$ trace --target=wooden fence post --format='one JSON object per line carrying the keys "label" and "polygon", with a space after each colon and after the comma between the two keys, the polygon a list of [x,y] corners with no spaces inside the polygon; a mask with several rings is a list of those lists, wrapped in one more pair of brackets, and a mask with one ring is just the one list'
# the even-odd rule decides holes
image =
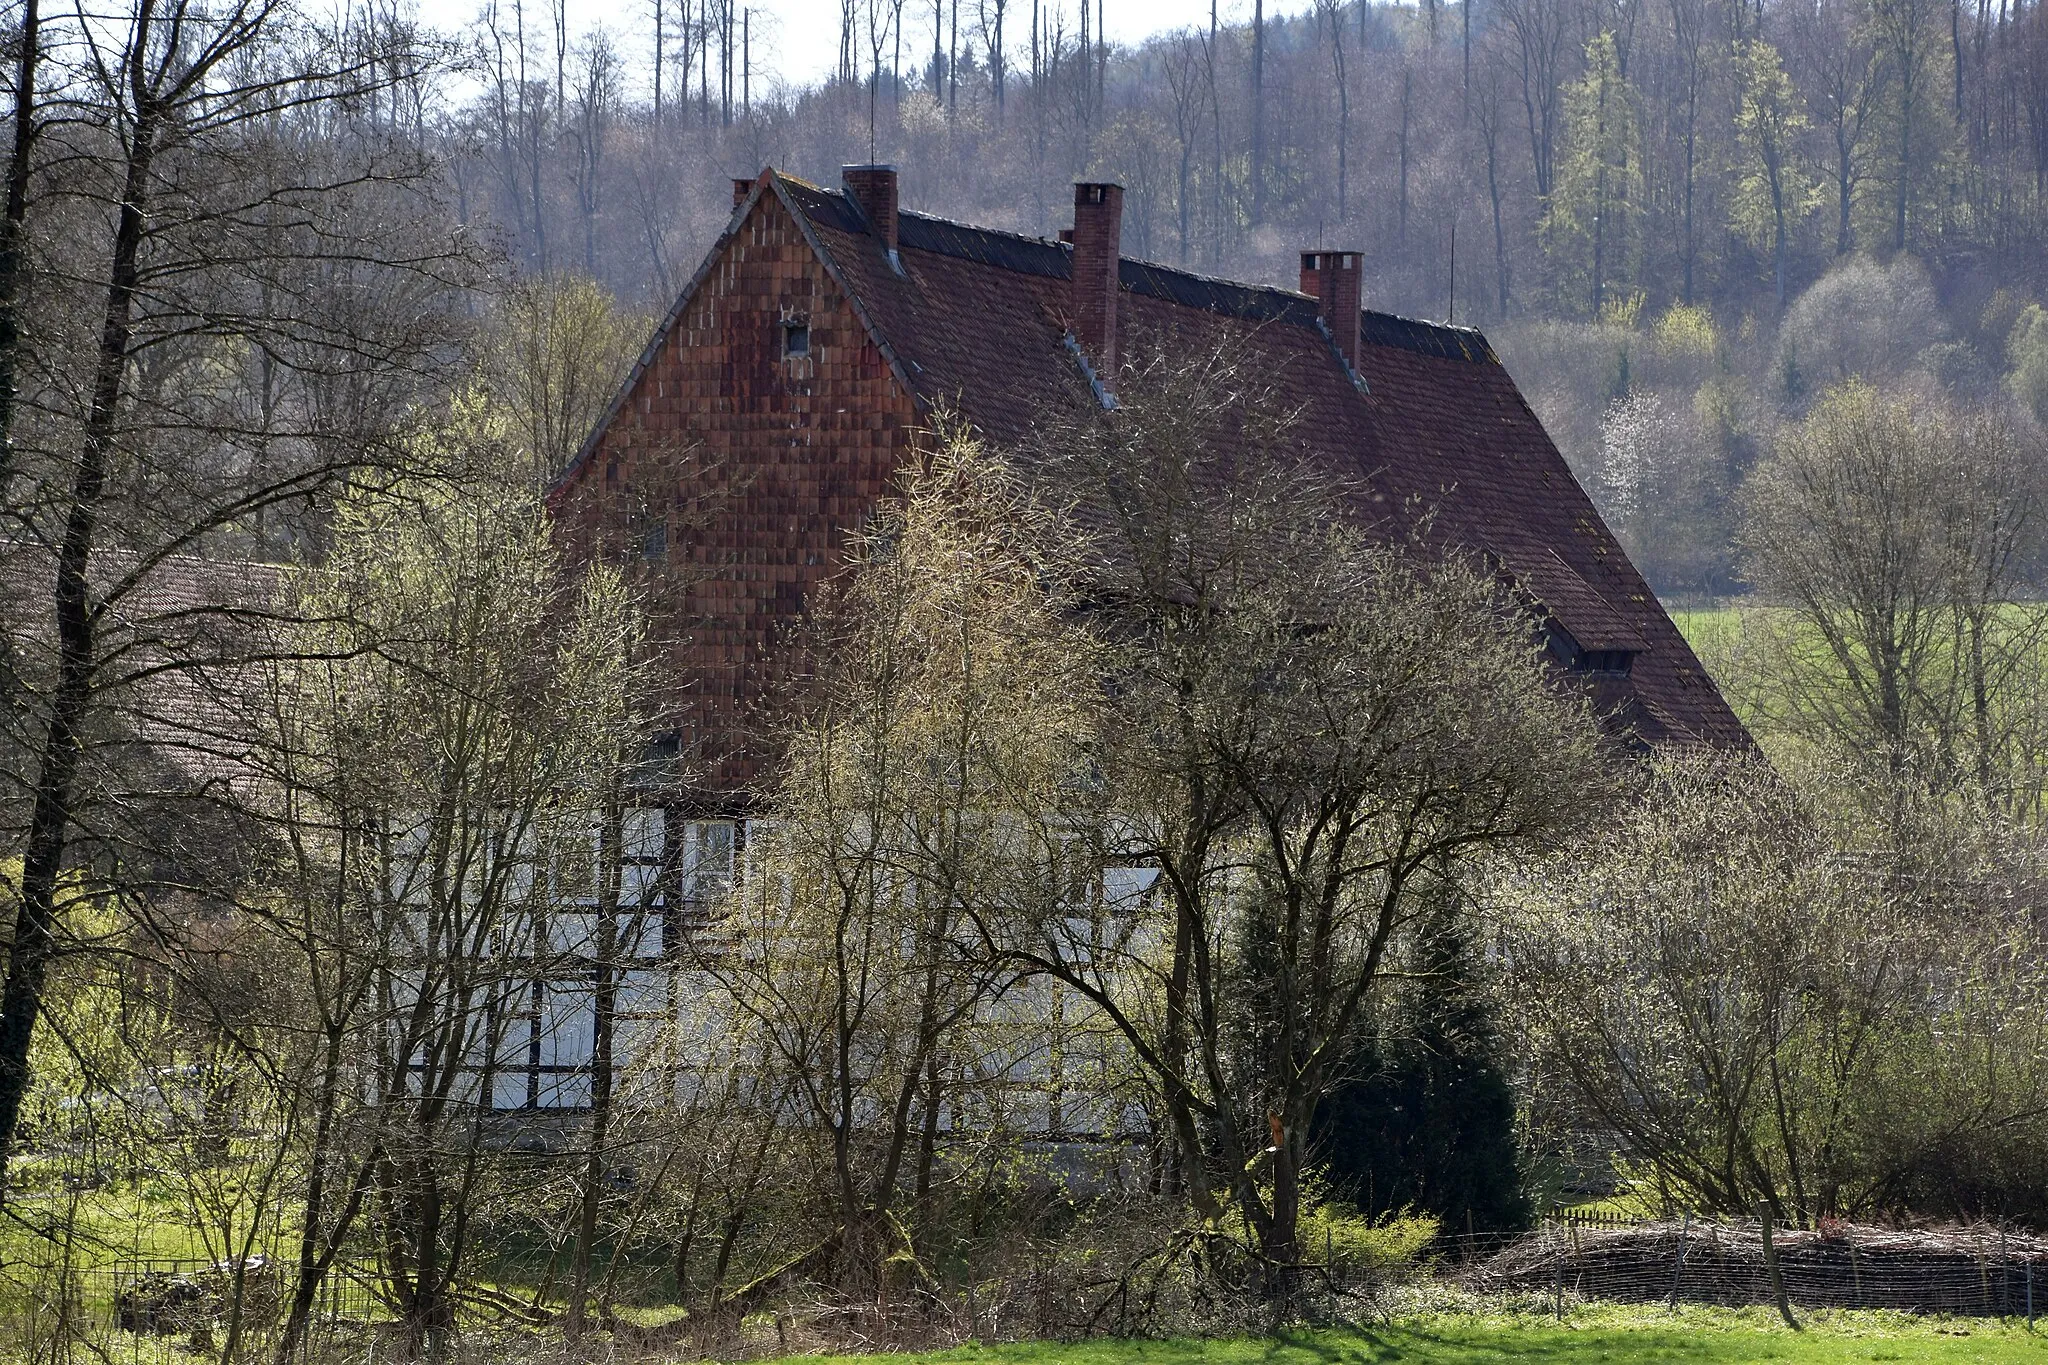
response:
{"label": "wooden fence post", "polygon": [[1773,1238],[1772,1214],[1767,1202],[1759,1201],[1757,1208],[1761,1230],[1763,1255],[1768,1278],[1776,1304],[1784,1320],[1792,1330],[1800,1330],[1800,1325],[1792,1313],[1780,1269]]}
{"label": "wooden fence post", "polygon": [[1675,1265],[1669,1304],[1670,1312],[1676,1312],[1681,1277],[1687,1255],[1690,1217],[1689,1210],[1683,1216],[1678,1254]]}
{"label": "wooden fence post", "polygon": [[1555,1316],[1560,1322],[1562,1318],[1562,1291],[1565,1248],[1568,1244],[1561,1228],[1559,1246],[1554,1261],[1554,1288]]}
{"label": "wooden fence post", "polygon": [[1334,1222],[1325,1225],[1325,1260],[1323,1265],[1326,1287],[1327,1315],[1332,1321],[1336,1320],[1339,1297],[1334,1256]]}
{"label": "wooden fence post", "polygon": [[1862,1307],[1864,1302],[1861,1288],[1860,1273],[1860,1266],[1853,1234],[1845,1222],[1842,1226],[1844,1243],[1847,1248],[1852,1276],[1852,1290],[1855,1301],[1853,1306]]}

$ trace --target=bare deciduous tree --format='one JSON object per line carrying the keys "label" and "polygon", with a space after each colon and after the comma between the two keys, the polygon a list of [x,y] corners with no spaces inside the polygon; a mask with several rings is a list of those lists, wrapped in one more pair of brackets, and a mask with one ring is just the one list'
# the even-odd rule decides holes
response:
{"label": "bare deciduous tree", "polygon": [[1020,1057],[994,1005],[1015,967],[982,952],[972,917],[1025,896],[1038,902],[1067,857],[1055,830],[1096,719],[1097,651],[1046,584],[1060,580],[1058,523],[1026,498],[1002,466],[961,433],[945,433],[932,464],[868,535],[843,596],[825,615],[818,640],[819,685],[787,741],[786,771],[772,804],[773,834],[751,855],[755,872],[703,962],[759,1031],[789,1089],[793,1124],[817,1137],[830,1214],[821,1241],[777,1274],[818,1276],[860,1299],[889,1293],[891,1269],[923,1278],[905,1222],[908,1186],[928,1189],[942,1108],[958,1127],[991,1110],[965,1081],[981,1058],[1007,1052],[988,1072],[1000,1081]]}
{"label": "bare deciduous tree", "polygon": [[149,823],[181,804],[164,798],[162,769],[131,803],[122,767],[150,755],[183,772],[174,785],[186,806],[209,789],[204,771],[219,743],[192,697],[168,697],[235,648],[238,623],[264,605],[233,572],[194,571],[192,557],[207,551],[273,556],[317,534],[321,500],[352,472],[383,459],[434,350],[450,339],[450,291],[471,278],[460,256],[428,229],[433,167],[410,146],[358,128],[315,137],[326,117],[412,65],[384,61],[395,32],[364,48],[294,20],[276,5],[254,1],[221,9],[154,3],[68,35],[70,110],[61,135],[68,168],[47,211],[76,225],[63,270],[46,272],[37,292],[34,413],[18,411],[5,573],[23,589],[8,622],[17,667],[6,801],[26,810],[22,875],[0,1022],[0,1168],[12,1144],[47,964],[66,942],[67,868],[87,859],[146,882]]}
{"label": "bare deciduous tree", "polygon": [[620,308],[599,283],[571,274],[559,274],[522,281],[507,289],[484,335],[484,376],[531,460],[532,476],[543,485],[559,474],[587,440],[616,394],[649,329],[648,319]]}
{"label": "bare deciduous tree", "polygon": [[1846,755],[1866,755],[1886,777],[1881,789],[1897,815],[1922,795],[1969,789],[1994,807],[2017,813],[2036,809],[2042,790],[2035,745],[2044,615],[2021,598],[2029,552],[2038,539],[2040,495],[2037,437],[1997,413],[1901,396],[1853,383],[1825,396],[1803,423],[1790,429],[1747,487],[1741,537],[1751,578],[1770,600],[1790,610],[1773,625],[1758,617],[1757,630],[1776,637],[1767,652],[1772,680],[1759,699],[1775,722]]}
{"label": "bare deciduous tree", "polygon": [[[342,504],[331,554],[303,579],[289,666],[279,669],[262,763],[265,789],[280,793],[287,896],[270,921],[299,964],[317,1007],[309,1026],[311,1141],[288,1323],[277,1348],[282,1361],[297,1347],[320,1283],[364,1216],[414,1352],[438,1350],[452,1334],[493,1109],[580,1104],[576,1073],[529,1066],[531,1046],[576,1053],[569,1019],[589,990],[588,965],[618,933],[635,934],[618,896],[615,811],[622,765],[636,753],[628,704],[636,624],[617,573],[598,567],[577,578],[566,573],[505,422],[470,404],[434,440],[441,449],[420,462],[456,470],[452,484],[396,479]],[[530,1095],[535,1076],[567,1093]]]}
{"label": "bare deciduous tree", "polygon": [[1291,460],[1284,439],[1288,419],[1225,345],[1193,354],[1162,338],[1148,362],[1126,370],[1114,420],[1073,419],[1050,437],[1047,457],[1105,530],[1088,557],[1106,568],[1090,587],[1112,640],[1110,723],[1097,756],[1099,855],[1107,864],[1156,869],[1156,909],[1102,919],[1050,913],[990,930],[1020,962],[1075,991],[1109,1022],[1148,1076],[1165,1130],[1173,1186],[1189,1199],[1208,1251],[1219,1256],[1239,1228],[1262,1291],[1284,1301],[1301,1286],[1308,1250],[1298,1241],[1315,1106],[1341,1081],[1341,1057],[1358,1038],[1424,907],[1461,892],[1481,851],[1539,846],[1581,820],[1605,784],[1596,732],[1583,703],[1545,681],[1529,621],[1485,579],[1452,562],[1418,560],[1419,548],[1369,540],[1345,509],[1340,488]]}
{"label": "bare deciduous tree", "polygon": [[1889,1212],[1930,1196],[1959,1216],[1977,1216],[1958,1157],[1995,1161],[2035,1139],[2044,1111],[2037,930],[2013,904],[2031,885],[1968,855],[1949,865],[1948,875],[1903,888],[1869,860],[1848,855],[1808,800],[1759,761],[1673,754],[1655,764],[1646,792],[1578,849],[1521,867],[1503,867],[1500,989],[1511,1034],[1523,1040],[1544,1119],[1613,1133],[1642,1171],[1638,1192],[1665,1205],[1745,1217],[1761,1203],[1791,1222]]}

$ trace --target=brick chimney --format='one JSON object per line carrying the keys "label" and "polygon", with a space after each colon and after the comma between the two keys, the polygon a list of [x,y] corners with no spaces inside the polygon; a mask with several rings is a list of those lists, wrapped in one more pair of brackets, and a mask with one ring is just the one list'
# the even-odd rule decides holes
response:
{"label": "brick chimney", "polygon": [[754,178],[742,177],[732,177],[732,206],[737,209],[747,198],[751,192],[756,182]]}
{"label": "brick chimney", "polygon": [[860,210],[870,230],[880,241],[885,252],[894,263],[898,244],[898,176],[894,165],[871,164],[842,166],[842,182],[846,192]]}
{"label": "brick chimney", "polygon": [[1114,183],[1076,183],[1071,263],[1072,314],[1075,337],[1105,392],[1113,391],[1119,362],[1116,350],[1120,247],[1120,227],[1123,187]]}
{"label": "brick chimney", "polygon": [[1355,373],[1359,364],[1362,296],[1362,258],[1360,253],[1348,251],[1302,252],[1300,259],[1300,291],[1319,300],[1318,315],[1327,327],[1338,350]]}

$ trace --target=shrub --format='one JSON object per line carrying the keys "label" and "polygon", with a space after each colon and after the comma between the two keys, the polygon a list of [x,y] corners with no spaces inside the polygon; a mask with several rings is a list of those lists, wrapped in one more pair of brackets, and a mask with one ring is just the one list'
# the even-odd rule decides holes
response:
{"label": "shrub", "polygon": [[1859,255],[1835,268],[1809,288],[1789,309],[1780,332],[1780,356],[1797,361],[1780,368],[1803,377],[1802,389],[1821,391],[1851,377],[1884,378],[1910,370],[1930,343],[1946,339],[1948,332],[1924,268],[1907,256],[1883,263]]}
{"label": "shrub", "polygon": [[1369,1219],[1341,1200],[1318,1205],[1301,1220],[1301,1243],[1305,1257],[1313,1262],[1327,1257],[1334,1273],[1343,1278],[1395,1279],[1416,1267],[1440,1233],[1440,1220],[1434,1216],[1402,1212]]}
{"label": "shrub", "polygon": [[1659,317],[1653,327],[1653,336],[1659,350],[1667,357],[1713,358],[1718,348],[1719,336],[1710,311],[1703,306],[1674,304]]}
{"label": "shrub", "polygon": [[2008,359],[2011,367],[2006,384],[2017,402],[2031,410],[2038,419],[2048,423],[2048,311],[2037,304],[2029,304],[2020,313],[2012,329],[2007,344]]}

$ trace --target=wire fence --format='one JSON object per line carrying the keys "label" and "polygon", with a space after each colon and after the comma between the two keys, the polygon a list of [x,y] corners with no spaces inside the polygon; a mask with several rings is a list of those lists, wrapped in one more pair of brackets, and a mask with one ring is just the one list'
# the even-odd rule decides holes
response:
{"label": "wire fence", "polygon": [[[1930,1314],[2026,1317],[2048,1311],[2048,1240],[1988,1224],[1911,1231],[1829,1222],[1812,1229],[1779,1228],[1760,1220],[1639,1219],[1559,1212],[1528,1234],[1451,1233],[1440,1238],[1419,1274],[1483,1293],[1542,1298],[1560,1313],[1584,1301],[1781,1307],[1788,1313],[1817,1308],[1878,1308]],[[136,1259],[98,1267],[61,1266],[54,1277],[18,1278],[21,1266],[0,1275],[0,1317],[7,1321],[8,1355],[52,1365],[89,1360],[155,1365],[227,1354],[231,1335],[244,1353],[279,1340],[290,1305],[291,1267],[254,1260],[244,1266],[188,1260]],[[737,1319],[718,1336],[716,1325],[677,1318],[665,1327],[638,1328],[604,1312],[615,1350],[636,1354],[672,1349],[681,1341],[736,1357],[851,1342],[895,1346],[1146,1329],[1138,1306],[1020,1266],[973,1284],[953,1303],[828,1305],[777,1311],[761,1342],[744,1341]],[[399,1312],[372,1266],[344,1263],[323,1278],[302,1341],[307,1360],[379,1355],[400,1343]],[[523,1297],[475,1285],[460,1295],[465,1320],[536,1330],[553,1318]],[[1323,1275],[1335,1314],[1372,1299],[1387,1282],[1380,1272]]]}
{"label": "wire fence", "polygon": [[[284,1268],[258,1257],[243,1265],[187,1259],[137,1258],[100,1266],[12,1267],[0,1279],[0,1319],[5,1319],[8,1355],[32,1361],[182,1361],[225,1351],[230,1335],[246,1349],[274,1338],[285,1321],[291,1282]],[[306,1342],[309,1348],[376,1335],[395,1317],[377,1280],[357,1266],[336,1266],[321,1282],[309,1310]]]}
{"label": "wire fence", "polygon": [[1969,1316],[2035,1316],[2037,1303],[2048,1312],[2048,1241],[1990,1224],[1931,1229],[1892,1229],[1827,1221],[1812,1229],[1780,1228],[1763,1219],[1729,1221],[1655,1220],[1568,1214],[1547,1219],[1539,1231],[1473,1263],[1461,1277],[1474,1289],[1550,1294],[1561,1308],[1567,1298],[1797,1308],[1873,1308]]}

